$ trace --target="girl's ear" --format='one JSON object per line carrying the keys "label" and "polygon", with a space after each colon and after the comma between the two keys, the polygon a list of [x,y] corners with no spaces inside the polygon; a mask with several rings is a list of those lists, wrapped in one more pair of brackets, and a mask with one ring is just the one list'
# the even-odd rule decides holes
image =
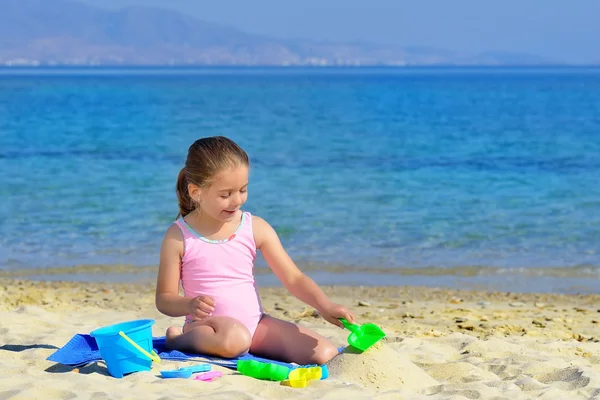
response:
{"label": "girl's ear", "polygon": [[194,184],[188,184],[188,192],[190,196],[190,197],[194,203],[199,203],[201,200],[202,192],[201,188]]}

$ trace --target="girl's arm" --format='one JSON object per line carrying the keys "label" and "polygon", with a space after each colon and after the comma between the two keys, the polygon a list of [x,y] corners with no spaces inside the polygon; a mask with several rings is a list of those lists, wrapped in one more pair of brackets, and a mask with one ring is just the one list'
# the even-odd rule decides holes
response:
{"label": "girl's arm", "polygon": [[163,240],[160,253],[160,258],[155,297],[155,301],[157,309],[164,314],[173,317],[185,316],[189,312],[191,299],[180,296],[179,293],[180,271],[181,259],[184,249],[183,241],[181,233],[179,229],[176,225],[172,225],[167,231]]}
{"label": "girl's arm", "polygon": [[259,217],[254,216],[253,221],[255,240],[257,248],[260,249],[268,265],[287,290],[296,297],[307,304],[315,308],[326,320],[335,325],[343,327],[338,318],[344,318],[352,323],[356,322],[354,316],[343,306],[333,303],[313,280],[300,271],[283,247],[276,232],[266,221]]}

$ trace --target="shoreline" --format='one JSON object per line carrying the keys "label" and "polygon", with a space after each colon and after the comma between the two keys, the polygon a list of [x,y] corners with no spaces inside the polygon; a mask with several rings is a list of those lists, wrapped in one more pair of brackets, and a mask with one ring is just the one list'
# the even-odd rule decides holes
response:
{"label": "shoreline", "polygon": [[[323,264],[299,264],[299,268],[320,285],[329,286],[366,286],[371,287],[394,286],[418,286],[432,288],[463,289],[491,292],[585,294],[600,294],[600,267],[586,265],[567,267],[529,268],[503,268],[479,266],[441,267],[419,267],[393,268]],[[77,265],[45,268],[0,269],[0,279],[17,279],[41,281],[60,281],[108,283],[154,284],[158,266],[140,266],[129,264],[81,264]],[[281,287],[281,284],[267,266],[255,265],[255,275],[258,287]]]}
{"label": "shoreline", "polygon": [[[332,299],[351,308],[361,324],[371,322],[381,327],[388,334],[384,341],[361,355],[342,353],[330,362],[330,379],[313,383],[305,389],[293,389],[276,383],[256,380],[219,367],[225,376],[209,385],[192,380],[162,380],[158,371],[189,365],[165,360],[147,373],[136,373],[119,380],[109,376],[102,361],[77,369],[46,361],[47,357],[78,333],[87,333],[99,327],[135,319],[154,319],[153,336],[163,336],[167,326],[180,324],[183,318],[170,318],[159,313],[154,306],[154,285],[146,283],[88,283],[60,281],[40,281],[0,278],[0,320],[10,321],[0,331],[0,378],[0,398],[35,398],[50,393],[53,398],[99,398],[144,397],[152,400],[166,397],[195,398],[200,394],[207,399],[242,396],[269,400],[307,396],[314,399],[381,398],[453,398],[459,394],[467,398],[494,399],[560,398],[587,399],[600,391],[600,337],[597,332],[600,319],[600,295],[536,294],[429,288],[414,286],[324,286],[324,290]],[[348,332],[327,323],[312,309],[291,296],[284,288],[262,286],[259,290],[265,313],[306,326],[330,338],[338,345],[345,345]]]}

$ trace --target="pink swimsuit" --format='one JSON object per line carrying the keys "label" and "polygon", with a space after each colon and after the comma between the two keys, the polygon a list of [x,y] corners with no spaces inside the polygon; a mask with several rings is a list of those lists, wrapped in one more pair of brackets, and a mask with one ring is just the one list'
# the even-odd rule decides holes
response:
{"label": "pink swimsuit", "polygon": [[[244,324],[253,336],[263,314],[262,306],[258,294],[253,273],[254,262],[256,255],[256,246],[253,233],[251,214],[243,211],[241,223],[235,233],[228,239],[217,241],[204,238],[194,231],[181,217],[175,222],[181,230],[184,240],[184,251],[181,267],[181,281],[185,296],[191,298],[201,295],[206,295],[212,297],[216,303],[213,316],[226,316],[234,318]],[[194,321],[189,314],[186,318],[186,324]]]}

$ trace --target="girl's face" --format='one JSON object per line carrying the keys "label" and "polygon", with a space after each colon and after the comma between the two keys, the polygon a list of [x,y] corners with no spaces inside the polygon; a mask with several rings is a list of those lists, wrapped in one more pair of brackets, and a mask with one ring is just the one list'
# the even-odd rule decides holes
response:
{"label": "girl's face", "polygon": [[212,182],[209,186],[197,189],[196,200],[199,196],[201,211],[207,214],[217,220],[225,222],[233,220],[239,210],[246,201],[248,195],[247,191],[248,183],[249,170],[247,166],[238,166],[229,168],[216,175]]}

